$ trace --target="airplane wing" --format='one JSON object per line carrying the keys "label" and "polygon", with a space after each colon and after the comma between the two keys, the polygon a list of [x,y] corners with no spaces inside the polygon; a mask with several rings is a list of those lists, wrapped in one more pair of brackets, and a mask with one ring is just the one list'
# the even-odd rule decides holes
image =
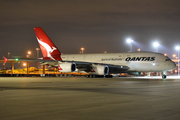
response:
{"label": "airplane wing", "polygon": [[91,72],[93,74],[105,75],[114,73],[119,73],[124,72],[130,69],[128,66],[120,65],[107,64],[99,63],[76,61],[65,61],[51,60],[37,59],[23,58],[17,59],[19,58],[13,59],[8,59],[4,57],[5,61],[8,62],[39,62],[41,66],[42,65],[48,65],[48,67],[57,67],[60,72],[75,72],[73,71],[80,72],[87,72],[87,73]]}
{"label": "airplane wing", "polygon": [[40,62],[41,65],[54,65],[54,67],[57,66],[58,66],[58,64],[62,61],[54,60],[50,60],[38,59],[24,58],[18,58],[12,59],[8,59],[4,57],[3,58],[5,59],[5,63],[8,62]]}

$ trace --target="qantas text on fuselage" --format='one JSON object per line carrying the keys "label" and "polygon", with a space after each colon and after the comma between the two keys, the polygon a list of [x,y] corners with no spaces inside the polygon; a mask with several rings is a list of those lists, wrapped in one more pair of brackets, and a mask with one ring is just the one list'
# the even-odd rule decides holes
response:
{"label": "qantas text on fuselage", "polygon": [[129,61],[155,61],[155,57],[128,57],[124,60]]}

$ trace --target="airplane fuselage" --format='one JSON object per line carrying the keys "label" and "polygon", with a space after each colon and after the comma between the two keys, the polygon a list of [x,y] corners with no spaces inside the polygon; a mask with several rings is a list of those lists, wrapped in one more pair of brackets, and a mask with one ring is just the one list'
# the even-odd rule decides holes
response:
{"label": "airplane fuselage", "polygon": [[74,61],[80,61],[94,63],[107,64],[123,66],[128,66],[130,69],[127,71],[131,71],[148,72],[159,72],[171,70],[175,68],[176,67],[174,63],[167,57],[162,54],[158,53],[148,52],[132,52],[130,53],[108,53],[84,54],[62,54],[61,56],[62,60],[69,61],[67,60]]}

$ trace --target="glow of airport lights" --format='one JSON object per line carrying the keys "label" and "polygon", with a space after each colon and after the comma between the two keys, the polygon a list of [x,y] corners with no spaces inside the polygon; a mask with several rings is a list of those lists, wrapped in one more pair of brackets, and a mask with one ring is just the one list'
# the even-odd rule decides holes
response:
{"label": "glow of airport lights", "polygon": [[82,52],[81,53],[83,54],[83,51],[86,49],[82,47],[81,50]]}
{"label": "glow of airport lights", "polygon": [[132,43],[134,41],[131,39],[127,39],[127,43]]}
{"label": "glow of airport lights", "polygon": [[180,47],[178,46],[175,47],[175,48],[178,52],[178,77],[179,75],[179,51]]}
{"label": "glow of airport lights", "polygon": [[175,49],[178,50],[180,49],[180,47],[178,46],[176,46]]}
{"label": "glow of airport lights", "polygon": [[26,66],[26,63],[23,63],[23,66]]}
{"label": "glow of airport lights", "polygon": [[126,41],[129,45],[130,43],[130,50],[132,53],[132,44],[133,40],[131,39],[127,39]]}
{"label": "glow of airport lights", "polygon": [[30,51],[27,52],[29,56],[31,53],[31,51]]}
{"label": "glow of airport lights", "polygon": [[157,53],[158,51],[159,43],[158,42],[154,42],[153,45],[156,49],[157,47]]}
{"label": "glow of airport lights", "polygon": [[137,50],[139,53],[141,49],[139,48]]}
{"label": "glow of airport lights", "polygon": [[29,58],[31,54],[31,51],[28,51],[26,56]]}
{"label": "glow of airport lights", "polygon": [[36,48],[37,51],[41,49],[40,48]]}
{"label": "glow of airport lights", "polygon": [[176,54],[175,54],[172,55],[174,59],[176,56]]}
{"label": "glow of airport lights", "polygon": [[158,47],[159,45],[159,43],[158,42],[154,42],[153,45],[154,47]]}
{"label": "glow of airport lights", "polygon": [[164,56],[167,56],[167,54],[164,54]]}

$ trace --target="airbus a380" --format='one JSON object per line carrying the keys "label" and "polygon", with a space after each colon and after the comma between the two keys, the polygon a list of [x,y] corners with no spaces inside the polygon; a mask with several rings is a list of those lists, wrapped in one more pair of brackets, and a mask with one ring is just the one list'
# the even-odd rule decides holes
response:
{"label": "airbus a380", "polygon": [[134,75],[140,75],[142,71],[143,72],[163,72],[162,78],[166,78],[166,73],[167,71],[175,69],[176,66],[174,62],[166,56],[160,53],[148,52],[144,52],[118,53],[114,53],[86,54],[62,54],[46,34],[43,30],[43,29],[39,27],[35,27],[34,30],[40,47],[43,55],[43,59],[41,61],[41,65],[49,65],[49,67],[57,67],[60,72],[81,72],[90,73],[90,75],[106,75],[122,73],[126,73]]}
{"label": "airbus a380", "polygon": [[44,57],[40,60],[36,60],[38,61],[43,65],[47,65],[50,67],[57,67],[60,72],[80,72],[89,73],[91,77],[92,76],[98,75],[105,76],[113,74],[123,73],[127,73],[133,75],[140,75],[142,71],[143,72],[163,72],[162,78],[166,78],[166,73],[167,71],[175,69],[176,66],[174,62],[166,56],[160,53],[148,52],[144,52],[112,53],[88,54],[62,54],[46,34],[43,30],[43,29],[39,27],[35,27],[34,29],[36,36],[38,42],[42,52],[43,56]]}

